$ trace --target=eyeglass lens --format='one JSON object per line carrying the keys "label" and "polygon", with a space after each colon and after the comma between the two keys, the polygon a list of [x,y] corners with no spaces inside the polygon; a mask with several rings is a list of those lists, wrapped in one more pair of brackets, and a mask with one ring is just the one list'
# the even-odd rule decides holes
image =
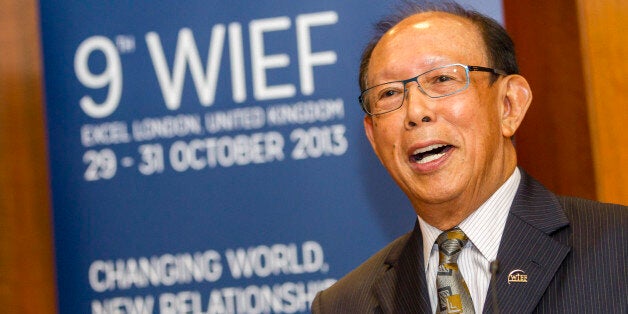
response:
{"label": "eyeglass lens", "polygon": [[416,77],[401,81],[390,82],[378,85],[371,88],[364,92],[362,96],[366,106],[367,111],[371,114],[379,114],[391,111],[401,107],[406,95],[406,89],[410,87],[411,82],[417,82],[419,88],[423,93],[432,98],[437,98],[451,95],[466,89],[469,83],[467,68],[462,65],[456,64],[433,69],[421,74]]}

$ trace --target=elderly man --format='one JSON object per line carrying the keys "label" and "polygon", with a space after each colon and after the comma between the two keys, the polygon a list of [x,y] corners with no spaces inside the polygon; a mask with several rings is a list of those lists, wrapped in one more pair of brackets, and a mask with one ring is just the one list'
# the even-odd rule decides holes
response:
{"label": "elderly man", "polygon": [[378,24],[379,33],[364,51],[360,71],[361,103],[365,112],[364,125],[367,136],[377,156],[410,200],[419,218],[413,231],[397,239],[328,289],[318,294],[313,304],[313,313],[477,313],[502,311],[506,313],[581,313],[628,313],[626,258],[626,207],[553,195],[518,167],[512,139],[533,98],[527,81],[519,75],[512,42],[505,30],[492,19],[453,3],[441,4],[416,5],[401,15],[388,18]]}

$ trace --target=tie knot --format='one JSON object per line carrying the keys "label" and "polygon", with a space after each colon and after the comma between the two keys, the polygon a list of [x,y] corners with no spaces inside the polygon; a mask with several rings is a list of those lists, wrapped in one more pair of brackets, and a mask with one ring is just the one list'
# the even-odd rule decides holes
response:
{"label": "tie knot", "polygon": [[436,241],[439,248],[441,263],[456,263],[457,259],[462,247],[464,247],[468,240],[468,238],[464,232],[457,227],[456,227],[440,234]]}

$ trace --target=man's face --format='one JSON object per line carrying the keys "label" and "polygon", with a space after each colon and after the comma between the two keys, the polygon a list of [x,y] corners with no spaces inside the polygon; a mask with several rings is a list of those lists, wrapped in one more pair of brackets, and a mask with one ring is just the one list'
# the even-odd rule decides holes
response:
{"label": "man's face", "polygon": [[[442,98],[433,99],[421,93],[414,82],[407,84],[408,91],[402,108],[382,115],[365,118],[365,131],[377,155],[395,180],[408,196],[417,210],[427,205],[478,206],[502,184],[517,162],[505,153],[505,145],[510,145],[509,139],[504,135],[500,117],[503,113],[499,80],[494,85],[490,85],[490,74],[485,72],[470,72],[470,86],[460,93]],[[407,18],[384,35],[373,51],[367,73],[368,87],[391,81],[407,79],[437,67],[454,63],[489,67],[482,37],[475,26],[466,20],[452,15],[441,13],[423,13]]]}

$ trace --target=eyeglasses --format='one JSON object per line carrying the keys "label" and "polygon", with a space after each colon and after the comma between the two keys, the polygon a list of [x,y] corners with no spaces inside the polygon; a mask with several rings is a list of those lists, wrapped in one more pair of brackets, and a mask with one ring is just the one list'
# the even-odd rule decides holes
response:
{"label": "eyeglasses", "polygon": [[474,71],[488,72],[498,75],[507,75],[504,71],[480,66],[472,66],[460,64],[451,64],[432,69],[416,76],[405,80],[395,81],[379,84],[362,91],[358,99],[364,111],[370,115],[379,115],[393,111],[398,109],[402,106],[407,93],[406,85],[411,82],[417,82],[418,87],[421,92],[431,98],[440,98],[452,95],[467,89],[470,83],[469,72]]}

